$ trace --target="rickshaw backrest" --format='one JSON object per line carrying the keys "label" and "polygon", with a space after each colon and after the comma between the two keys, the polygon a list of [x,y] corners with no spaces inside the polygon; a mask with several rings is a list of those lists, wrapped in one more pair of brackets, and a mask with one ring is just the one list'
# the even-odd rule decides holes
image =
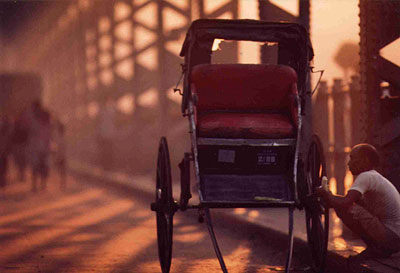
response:
{"label": "rickshaw backrest", "polygon": [[197,94],[198,100],[196,105],[198,111],[217,110],[235,110],[239,111],[254,110],[260,111],[267,110],[292,110],[293,95],[297,93],[296,83],[298,78],[295,70],[288,66],[280,65],[256,64],[202,64],[194,67],[191,74],[191,91]]}

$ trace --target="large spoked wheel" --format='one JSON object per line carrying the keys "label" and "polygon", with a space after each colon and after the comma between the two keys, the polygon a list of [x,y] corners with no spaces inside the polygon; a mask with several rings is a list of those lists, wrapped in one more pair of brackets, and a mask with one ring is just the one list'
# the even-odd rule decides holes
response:
{"label": "large spoked wheel", "polygon": [[316,272],[323,272],[325,267],[329,232],[329,208],[325,206],[321,199],[314,194],[315,188],[321,186],[321,181],[323,176],[326,176],[326,163],[321,142],[318,137],[314,134],[308,153],[306,170],[308,191],[308,195],[306,199],[305,205],[306,221],[308,244],[310,248],[313,268]]}
{"label": "large spoked wheel", "polygon": [[171,169],[168,147],[166,137],[161,137],[159,145],[157,164],[156,197],[156,205],[155,207],[157,224],[157,228],[158,250],[160,263],[163,273],[168,273],[170,269],[172,254],[173,219],[173,216],[175,212],[174,200],[172,194]]}

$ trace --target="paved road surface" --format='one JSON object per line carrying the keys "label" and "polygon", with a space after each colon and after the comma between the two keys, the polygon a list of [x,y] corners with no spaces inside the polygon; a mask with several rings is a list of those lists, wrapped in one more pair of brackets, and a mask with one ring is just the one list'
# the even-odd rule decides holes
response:
{"label": "paved road surface", "polygon": [[[134,192],[113,190],[108,187],[103,187],[100,182],[90,181],[80,178],[69,177],[66,192],[60,191],[57,178],[51,177],[47,191],[32,193],[28,182],[21,183],[11,180],[9,186],[1,193],[0,204],[0,272],[156,272],[160,272],[158,260],[155,218],[154,213],[149,210],[150,201]],[[224,223],[216,224],[216,232],[229,272],[280,272],[285,262],[286,238],[276,233],[265,234],[264,230],[251,225],[238,225],[227,219],[222,219]],[[221,272],[209,238],[205,224],[198,223],[195,211],[177,213],[174,219],[174,245],[171,272]],[[297,244],[293,266],[296,272],[306,272],[306,249],[303,244]]]}

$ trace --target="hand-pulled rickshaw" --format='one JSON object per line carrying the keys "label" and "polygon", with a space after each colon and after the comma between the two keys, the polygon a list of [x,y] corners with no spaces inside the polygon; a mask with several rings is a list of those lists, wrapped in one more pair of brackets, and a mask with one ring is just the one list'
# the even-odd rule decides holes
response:
{"label": "hand-pulled rickshaw", "polygon": [[[180,167],[181,181],[180,201],[175,201],[172,195],[171,171],[168,147],[166,137],[160,139],[158,151],[155,201],[150,207],[156,214],[159,259],[163,272],[169,272],[172,256],[173,218],[175,212],[190,209],[198,209],[201,216],[205,218],[217,257],[223,272],[227,270],[216,240],[211,220],[210,209],[219,208],[262,208],[283,207],[288,208],[289,223],[288,250],[285,271],[289,273],[293,250],[293,214],[295,208],[305,210],[308,243],[314,270],[320,273],[324,270],[329,228],[329,210],[313,193],[315,188],[320,186],[322,177],[326,174],[325,161],[320,141],[312,131],[312,119],[310,77],[313,52],[307,31],[300,24],[249,20],[200,19],[193,22],[189,29],[180,54],[184,58],[183,73],[182,112],[189,122],[191,142],[191,151],[184,154]],[[216,39],[273,43],[278,45],[277,64],[211,64],[212,46]],[[192,162],[198,189],[199,204],[191,204],[190,166]]]}

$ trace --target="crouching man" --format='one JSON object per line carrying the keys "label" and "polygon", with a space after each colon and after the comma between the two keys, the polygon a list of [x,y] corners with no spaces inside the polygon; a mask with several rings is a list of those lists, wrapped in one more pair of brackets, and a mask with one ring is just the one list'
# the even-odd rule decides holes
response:
{"label": "crouching man", "polygon": [[351,187],[345,196],[334,195],[330,192],[323,189],[322,187],[317,189],[317,193],[330,207],[334,208],[338,216],[348,228],[361,237],[367,246],[365,250],[356,256],[349,257],[354,261],[359,261],[372,258],[384,258],[389,257],[393,254],[400,251],[400,194],[392,183],[375,170],[379,163],[379,156],[376,149],[372,145],[366,144],[358,144],[351,150],[348,166],[355,179]]}

